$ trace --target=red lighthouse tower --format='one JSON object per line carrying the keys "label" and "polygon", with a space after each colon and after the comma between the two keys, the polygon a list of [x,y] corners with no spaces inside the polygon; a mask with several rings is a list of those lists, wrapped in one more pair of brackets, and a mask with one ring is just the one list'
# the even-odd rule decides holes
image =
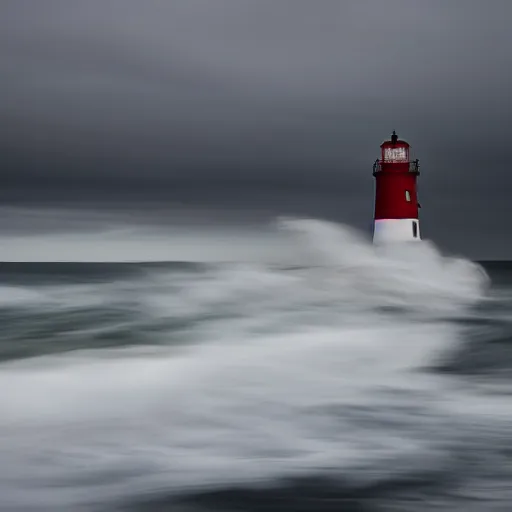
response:
{"label": "red lighthouse tower", "polygon": [[409,156],[410,145],[403,140],[399,140],[394,130],[391,139],[381,144],[381,159],[375,162],[373,172],[376,181],[375,196],[374,226],[373,241],[378,244],[390,242],[413,241],[420,241],[418,214],[419,204],[417,198],[417,188],[416,183],[419,172],[419,160],[410,161]]}

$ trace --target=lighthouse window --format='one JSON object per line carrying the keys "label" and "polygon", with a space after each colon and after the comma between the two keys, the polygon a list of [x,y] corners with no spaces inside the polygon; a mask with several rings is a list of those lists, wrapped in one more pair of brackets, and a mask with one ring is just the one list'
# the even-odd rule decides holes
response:
{"label": "lighthouse window", "polygon": [[412,223],[413,235],[414,238],[417,238],[418,234],[418,229],[417,222],[413,221]]}
{"label": "lighthouse window", "polygon": [[410,202],[411,200],[410,192],[407,189],[405,192],[405,197],[407,202]]}
{"label": "lighthouse window", "polygon": [[404,147],[400,147],[396,148],[385,148],[384,155],[384,159],[387,161],[392,161],[396,162],[405,161],[407,160],[407,155],[406,148]]}

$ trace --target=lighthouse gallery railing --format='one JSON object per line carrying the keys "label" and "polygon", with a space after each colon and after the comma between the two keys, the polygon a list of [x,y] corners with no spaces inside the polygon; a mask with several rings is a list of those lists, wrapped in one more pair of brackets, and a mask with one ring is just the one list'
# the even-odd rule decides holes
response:
{"label": "lighthouse gallery railing", "polygon": [[[408,171],[415,174],[420,174],[419,169],[419,159],[409,162],[409,167]],[[377,173],[382,172],[382,163],[384,163],[380,160],[376,160],[373,166],[373,172],[374,176]]]}

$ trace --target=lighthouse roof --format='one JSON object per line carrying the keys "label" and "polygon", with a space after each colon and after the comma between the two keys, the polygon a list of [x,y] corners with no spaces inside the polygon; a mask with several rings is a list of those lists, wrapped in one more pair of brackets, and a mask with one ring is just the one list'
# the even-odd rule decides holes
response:
{"label": "lighthouse roof", "polygon": [[397,145],[409,147],[410,145],[405,140],[399,139],[395,131],[394,130],[390,139],[383,142],[380,147],[391,146],[395,146]]}

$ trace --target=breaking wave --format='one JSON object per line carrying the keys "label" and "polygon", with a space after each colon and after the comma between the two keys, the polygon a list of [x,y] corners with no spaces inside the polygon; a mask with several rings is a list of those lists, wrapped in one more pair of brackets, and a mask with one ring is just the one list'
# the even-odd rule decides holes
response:
{"label": "breaking wave", "polygon": [[[70,510],[82,506],[96,509],[161,495],[179,497],[223,488],[265,486],[280,479],[328,477],[370,486],[392,473],[396,478],[445,465],[447,454],[460,447],[462,426],[469,436],[479,434],[484,417],[466,388],[426,368],[463,341],[463,329],[454,319],[471,316],[472,307],[485,299],[488,277],[479,266],[462,258],[445,257],[430,242],[379,250],[350,228],[317,220],[280,219],[277,226],[282,237],[278,260],[200,265],[140,265],[136,270],[92,282],[80,276],[51,284],[12,283],[2,291],[1,310],[27,315],[90,315],[80,325],[80,341],[65,350],[60,340],[79,336],[70,325],[43,339],[57,348],[41,356],[34,341],[33,354],[0,364],[0,400],[0,503],[14,510]],[[105,310],[113,313],[107,323],[109,330],[137,332],[138,339],[125,343],[122,335],[100,350],[94,338],[105,332]],[[510,414],[505,414],[494,426],[500,432],[510,427]]]}

